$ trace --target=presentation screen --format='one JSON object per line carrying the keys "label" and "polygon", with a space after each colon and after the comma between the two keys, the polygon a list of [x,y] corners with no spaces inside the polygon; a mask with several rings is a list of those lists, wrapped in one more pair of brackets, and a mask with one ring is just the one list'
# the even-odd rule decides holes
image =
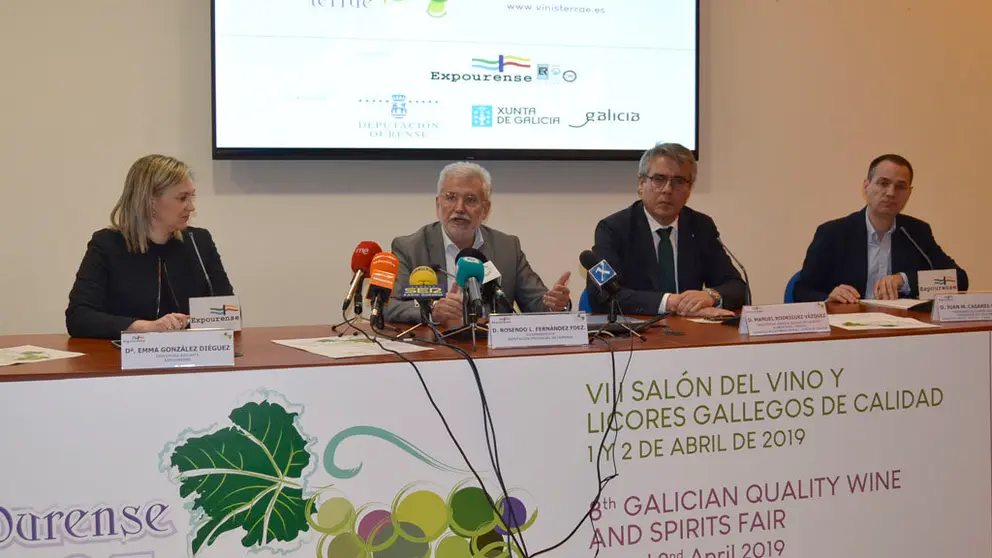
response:
{"label": "presentation screen", "polygon": [[659,141],[675,141],[695,150],[697,139],[698,0],[213,0],[213,34],[214,157],[221,159],[270,157],[329,158],[368,157],[389,158],[632,159]]}

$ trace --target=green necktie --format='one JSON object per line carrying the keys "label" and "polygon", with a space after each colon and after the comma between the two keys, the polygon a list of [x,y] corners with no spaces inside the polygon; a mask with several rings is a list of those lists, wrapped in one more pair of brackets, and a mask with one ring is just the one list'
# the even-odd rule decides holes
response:
{"label": "green necktie", "polygon": [[674,254],[670,238],[672,227],[667,227],[657,230],[657,233],[660,238],[657,251],[660,272],[662,292],[671,293],[676,293],[677,291],[675,275]]}

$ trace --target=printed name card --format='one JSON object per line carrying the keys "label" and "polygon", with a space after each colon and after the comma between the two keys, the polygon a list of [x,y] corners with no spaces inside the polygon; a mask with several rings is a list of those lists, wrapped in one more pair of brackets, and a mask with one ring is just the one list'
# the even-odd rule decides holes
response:
{"label": "printed name card", "polygon": [[121,333],[121,366],[123,370],[162,368],[211,367],[234,366],[234,332],[229,330],[215,329],[205,329],[168,332],[140,333]]}
{"label": "printed name card", "polygon": [[931,320],[942,322],[992,321],[992,292],[982,292],[978,293],[942,294],[937,294],[934,299]]}
{"label": "printed name card", "polygon": [[925,301],[933,300],[936,294],[943,293],[953,293],[958,291],[957,280],[957,273],[955,269],[948,269],[944,270],[922,270],[918,272],[918,281],[919,299]]}
{"label": "printed name card", "polygon": [[491,314],[489,320],[488,342],[490,348],[511,348],[553,346],[571,346],[588,344],[588,325],[585,313],[565,313],[547,312],[545,313],[511,314]]}
{"label": "printed name card", "polygon": [[830,333],[830,327],[825,302],[810,302],[800,303],[753,306],[745,306],[742,311],[742,316],[740,322],[739,333],[753,336],[785,334],[818,333]]}
{"label": "printed name card", "polygon": [[218,297],[198,297],[189,299],[190,309],[190,329],[218,328],[238,331],[242,331],[241,305],[237,296],[222,296]]}

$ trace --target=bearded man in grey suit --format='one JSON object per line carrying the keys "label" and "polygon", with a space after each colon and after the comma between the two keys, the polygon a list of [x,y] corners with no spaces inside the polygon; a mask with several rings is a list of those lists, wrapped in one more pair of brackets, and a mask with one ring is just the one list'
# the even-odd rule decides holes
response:
{"label": "bearded man in grey suit", "polygon": [[411,270],[419,266],[431,266],[446,273],[439,279],[448,281],[447,296],[434,303],[433,318],[445,329],[463,326],[462,293],[454,280],[457,268],[456,257],[464,249],[473,248],[482,252],[501,274],[501,287],[509,304],[515,304],[523,312],[564,311],[570,307],[570,292],[567,285],[571,272],[565,272],[549,290],[539,276],[534,272],[521,248],[519,238],[482,225],[490,214],[492,182],[490,172],[476,163],[458,162],[447,165],[440,173],[436,201],[437,221],[422,227],[412,234],[395,238],[391,245],[391,251],[399,260],[399,270],[391,302],[385,308],[386,320],[398,323],[417,323],[421,314],[415,303],[401,300],[402,286],[408,284]]}

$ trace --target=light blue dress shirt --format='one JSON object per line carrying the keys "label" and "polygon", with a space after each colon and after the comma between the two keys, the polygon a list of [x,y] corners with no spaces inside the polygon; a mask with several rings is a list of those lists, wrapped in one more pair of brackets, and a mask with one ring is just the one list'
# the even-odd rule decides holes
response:
{"label": "light blue dress shirt", "polygon": [[[896,228],[895,220],[889,229],[879,236],[866,212],[868,259],[867,283],[864,292],[864,299],[874,299],[874,289],[877,282],[882,278],[891,274],[892,258],[891,253],[892,237]],[[907,275],[904,273],[900,273],[903,279],[903,283],[898,292],[903,295],[907,294],[911,291]]]}

